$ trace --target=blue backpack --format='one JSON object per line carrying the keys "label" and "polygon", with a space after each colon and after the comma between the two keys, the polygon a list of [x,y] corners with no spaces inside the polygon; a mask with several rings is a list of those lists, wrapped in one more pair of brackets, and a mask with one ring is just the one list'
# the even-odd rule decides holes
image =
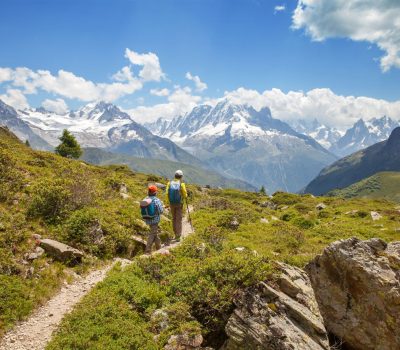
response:
{"label": "blue backpack", "polygon": [[170,204],[181,204],[181,185],[180,181],[171,181],[170,184],[168,194],[168,196]]}
{"label": "blue backpack", "polygon": [[141,214],[142,218],[145,219],[151,219],[155,217],[157,213],[156,211],[156,207],[152,198],[146,197],[145,199],[140,202]]}

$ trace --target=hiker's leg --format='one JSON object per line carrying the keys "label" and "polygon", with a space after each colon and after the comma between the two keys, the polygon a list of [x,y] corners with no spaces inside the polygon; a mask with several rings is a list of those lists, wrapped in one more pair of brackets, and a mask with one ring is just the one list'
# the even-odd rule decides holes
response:
{"label": "hiker's leg", "polygon": [[177,206],[176,205],[172,205],[170,206],[171,210],[172,220],[172,225],[175,238],[177,236],[177,232],[176,223],[177,222],[176,215]]}
{"label": "hiker's leg", "polygon": [[157,236],[157,231],[154,230],[154,227],[158,228],[158,225],[150,225],[150,233],[148,237],[146,247],[145,249],[145,253],[151,253],[153,243],[155,240],[156,234]]}
{"label": "hiker's leg", "polygon": [[155,226],[155,236],[154,240],[155,246],[157,250],[161,249],[161,240],[159,236],[159,228],[158,224],[153,226]]}
{"label": "hiker's leg", "polygon": [[176,233],[176,238],[180,238],[182,234],[182,227],[183,209],[183,205],[178,205],[176,208],[176,228],[175,235]]}

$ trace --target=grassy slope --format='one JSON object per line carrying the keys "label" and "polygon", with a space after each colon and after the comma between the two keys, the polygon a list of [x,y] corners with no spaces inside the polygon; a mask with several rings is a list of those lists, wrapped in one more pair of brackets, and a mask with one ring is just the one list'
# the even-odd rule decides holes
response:
{"label": "grassy slope", "polygon": [[169,178],[172,176],[177,169],[182,169],[185,174],[185,180],[190,183],[195,183],[201,185],[209,185],[213,187],[234,188],[238,189],[251,190],[255,190],[251,185],[240,180],[230,179],[224,177],[215,172],[203,169],[195,165],[180,163],[166,160],[162,160],[141,158],[108,152],[95,148],[86,148],[82,157],[85,161],[95,164],[103,165],[112,164],[127,164],[131,169],[145,173],[157,174],[164,177]]}
{"label": "grassy slope", "polygon": [[330,192],[329,195],[347,198],[361,197],[364,198],[383,198],[397,202],[400,202],[400,172],[380,172],[368,178],[358,182],[346,188]]}
{"label": "grassy slope", "polygon": [[[83,264],[75,268],[75,272],[83,273],[86,268],[116,255],[129,256],[138,248],[131,238],[131,234],[140,234],[146,231],[139,219],[138,200],[145,196],[148,180],[163,180],[158,177],[150,177],[134,173],[126,167],[101,167],[88,165],[80,161],[69,160],[47,152],[34,151],[23,144],[4,128],[0,128],[0,325],[0,335],[15,322],[25,317],[36,307],[47,300],[57,289],[62,281],[68,276],[68,266],[54,262],[45,256],[31,263],[25,261],[24,254],[34,251],[36,243],[31,234],[39,234],[43,237],[57,239],[85,251],[88,255]],[[99,243],[91,233],[91,228],[95,227],[98,221],[105,235]],[[126,183],[131,200],[122,200],[118,190],[120,183]],[[167,224],[163,222],[163,227],[168,230]]]}
{"label": "grassy slope", "polygon": [[[204,192],[194,192],[195,210],[193,217],[196,233],[184,241],[182,245],[170,255],[138,260],[125,271],[115,270],[108,278],[83,300],[81,305],[64,320],[60,331],[49,345],[47,350],[76,349],[162,349],[170,334],[182,332],[196,333],[201,332],[205,336],[207,345],[219,348],[224,339],[224,326],[233,308],[232,299],[237,289],[260,280],[273,278],[273,260],[279,260],[302,267],[328,244],[334,240],[356,236],[363,239],[379,237],[387,241],[400,240],[400,215],[395,204],[384,200],[327,198],[277,193],[273,199],[280,209],[272,210],[260,207],[259,203],[269,199],[256,194],[230,190]],[[152,313],[161,307],[168,315],[171,325],[161,331]],[[382,220],[374,223],[369,215],[373,209],[384,215]],[[230,223],[235,216],[240,224],[238,230],[231,230]],[[320,212],[314,207],[322,201],[328,206]],[[269,223],[260,223],[261,218],[269,219]],[[245,247],[245,251],[237,251],[235,247]]]}

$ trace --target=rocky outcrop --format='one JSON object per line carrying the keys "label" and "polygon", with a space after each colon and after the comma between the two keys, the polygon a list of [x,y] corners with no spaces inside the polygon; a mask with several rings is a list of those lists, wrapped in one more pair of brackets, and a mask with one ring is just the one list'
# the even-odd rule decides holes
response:
{"label": "rocky outcrop", "polygon": [[278,350],[311,350],[329,349],[327,336],[309,280],[306,274],[300,269],[279,263],[278,267],[282,273],[274,283],[263,282],[239,292],[234,301],[236,308],[229,319],[225,330],[229,338],[223,346],[223,350],[255,349]]}
{"label": "rocky outcrop", "polygon": [[316,257],[306,268],[311,280],[321,313],[324,319],[327,329],[346,343],[347,348],[361,350],[400,350],[400,242],[387,244],[379,239],[373,239],[366,241],[361,241],[356,238],[334,242],[324,250],[323,254]]}
{"label": "rocky outcrop", "polygon": [[191,335],[184,333],[186,334],[174,335],[169,338],[168,343],[164,348],[166,350],[214,350],[211,348],[205,348],[201,346],[202,342],[203,342],[203,338],[201,334]]}
{"label": "rocky outcrop", "polygon": [[48,239],[44,239],[40,241],[40,246],[44,249],[47,254],[58,260],[65,262],[79,262],[84,255],[81,251],[62,243],[54,240]]}

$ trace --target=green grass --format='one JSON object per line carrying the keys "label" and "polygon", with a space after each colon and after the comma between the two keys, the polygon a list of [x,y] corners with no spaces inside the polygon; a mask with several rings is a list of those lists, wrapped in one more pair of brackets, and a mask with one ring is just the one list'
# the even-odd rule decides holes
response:
{"label": "green grass", "polygon": [[[272,199],[258,194],[229,190],[213,190],[206,193],[194,191],[193,196],[195,210],[192,218],[197,232],[186,239],[181,246],[166,256],[159,256],[148,259],[136,259],[132,266],[123,271],[117,269],[99,286],[94,289],[64,322],[60,331],[49,345],[48,349],[94,349],[107,348],[127,339],[125,332],[115,332],[121,322],[127,322],[132,329],[131,340],[120,344],[120,349],[162,349],[171,334],[188,333],[201,333],[205,339],[205,344],[219,349],[225,338],[224,327],[233,309],[233,298],[237,290],[261,280],[273,280],[275,271],[273,262],[277,260],[302,267],[333,241],[354,236],[364,239],[379,237],[387,241],[399,240],[400,214],[395,208],[396,204],[385,200],[355,199],[303,196],[278,192]],[[163,309],[172,323],[165,329],[160,329],[152,316],[157,309]],[[108,315],[102,315],[103,304],[95,301],[118,298],[119,303],[106,303],[111,309]],[[270,199],[279,206],[277,210],[264,209],[260,204]],[[374,223],[369,215],[371,210],[378,211],[383,215],[383,219]],[[138,332],[142,332],[142,339],[154,339],[153,343],[138,345]],[[237,229],[232,229],[230,223],[235,218],[241,223]],[[92,339],[91,343],[78,343],[82,337]],[[328,206],[320,211],[316,207],[322,201]],[[114,341],[110,343],[107,339],[110,332],[114,334]],[[136,318],[137,329],[129,320]],[[269,223],[260,223],[261,218],[269,219]],[[124,305],[119,313],[120,303]],[[241,251],[238,247],[246,248]]]}
{"label": "green grass", "polygon": [[349,198],[359,197],[364,198],[383,198],[397,202],[400,202],[400,172],[380,172],[368,178],[351,185],[348,187],[343,189],[331,191],[328,195]]}
{"label": "green grass", "polygon": [[[59,287],[70,267],[62,264],[54,264],[51,258],[45,256],[32,263],[25,261],[24,254],[34,251],[36,244],[32,234],[38,234],[45,238],[52,238],[73,246],[83,251],[87,254],[83,264],[74,268],[75,272],[84,273],[89,268],[115,256],[129,257],[142,250],[130,236],[147,233],[147,229],[141,220],[137,202],[146,195],[148,181],[164,181],[160,177],[134,173],[125,166],[100,167],[89,165],[81,161],[70,160],[51,153],[34,151],[22,143],[4,128],[0,128],[0,277],[2,281],[0,288],[1,299],[0,312],[0,335],[12,326],[15,322],[24,318],[35,308],[47,300]],[[120,184],[126,184],[130,199],[124,200],[119,193]],[[100,238],[93,235],[93,227],[101,226],[102,234]],[[162,225],[166,236],[170,230],[168,222],[164,221]]]}

